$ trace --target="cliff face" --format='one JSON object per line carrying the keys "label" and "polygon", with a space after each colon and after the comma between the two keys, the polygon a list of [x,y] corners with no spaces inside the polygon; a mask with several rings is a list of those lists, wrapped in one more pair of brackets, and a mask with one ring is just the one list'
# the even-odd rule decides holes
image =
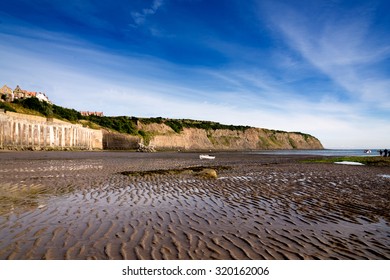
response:
{"label": "cliff face", "polygon": [[321,142],[316,138],[310,135],[292,132],[283,132],[257,128],[250,128],[243,130],[236,130],[222,129],[210,130],[194,128],[184,128],[180,133],[176,133],[168,126],[164,124],[152,124],[150,125],[140,124],[140,128],[149,134],[149,144],[159,150],[250,150],[277,149],[323,149]]}

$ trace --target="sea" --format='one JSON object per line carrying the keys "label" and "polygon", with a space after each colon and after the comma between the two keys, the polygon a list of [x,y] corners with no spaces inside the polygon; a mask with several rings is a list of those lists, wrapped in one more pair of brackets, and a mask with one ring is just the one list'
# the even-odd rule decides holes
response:
{"label": "sea", "polygon": [[371,149],[371,153],[365,153],[366,150],[362,149],[325,149],[321,150],[276,150],[258,151],[249,152],[252,153],[256,154],[275,155],[302,155],[325,156],[338,156],[342,157],[347,156],[376,156],[380,155],[379,152],[380,149]]}

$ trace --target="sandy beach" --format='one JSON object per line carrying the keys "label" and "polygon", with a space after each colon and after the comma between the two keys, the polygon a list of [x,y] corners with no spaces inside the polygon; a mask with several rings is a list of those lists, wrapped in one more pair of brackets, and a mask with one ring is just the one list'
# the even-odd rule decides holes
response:
{"label": "sandy beach", "polygon": [[[358,166],[301,162],[306,156],[248,154],[244,153],[216,153],[216,160],[200,160],[198,153],[64,152],[0,152],[0,259],[132,259],[241,259],[390,259],[390,167]],[[206,178],[188,168],[206,169],[210,167],[218,172],[218,178]],[[152,172],[156,170],[177,170],[174,172]]]}

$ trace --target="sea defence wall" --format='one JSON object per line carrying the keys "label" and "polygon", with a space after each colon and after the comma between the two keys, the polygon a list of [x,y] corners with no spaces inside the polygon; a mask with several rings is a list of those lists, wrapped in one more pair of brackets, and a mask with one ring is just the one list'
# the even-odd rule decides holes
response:
{"label": "sea defence wall", "polygon": [[56,119],[22,114],[11,112],[6,112],[0,109],[0,149],[11,150],[72,150],[70,149],[84,150],[103,149],[102,137],[102,131],[86,128],[81,125],[73,124]]}
{"label": "sea defence wall", "polygon": [[125,134],[109,131],[104,130],[103,133],[103,149],[112,150],[135,150],[139,148],[139,144],[141,141],[141,137]]}

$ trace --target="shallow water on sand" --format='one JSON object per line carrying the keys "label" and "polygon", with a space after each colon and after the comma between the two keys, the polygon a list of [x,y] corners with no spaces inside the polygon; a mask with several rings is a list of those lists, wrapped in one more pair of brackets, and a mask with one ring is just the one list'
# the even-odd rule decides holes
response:
{"label": "shallow water on sand", "polygon": [[[379,175],[390,174],[388,167],[340,166],[329,164],[299,163],[296,157],[285,156],[245,155],[238,153],[225,153],[217,154],[216,160],[208,162],[200,161],[196,153],[163,153],[149,154],[127,153],[4,153],[0,154],[0,259],[388,259],[390,255],[390,191],[387,178]],[[181,168],[202,165],[230,167],[219,170],[218,179],[206,179],[190,174],[150,174],[143,176],[124,176],[121,171],[140,171]]]}

